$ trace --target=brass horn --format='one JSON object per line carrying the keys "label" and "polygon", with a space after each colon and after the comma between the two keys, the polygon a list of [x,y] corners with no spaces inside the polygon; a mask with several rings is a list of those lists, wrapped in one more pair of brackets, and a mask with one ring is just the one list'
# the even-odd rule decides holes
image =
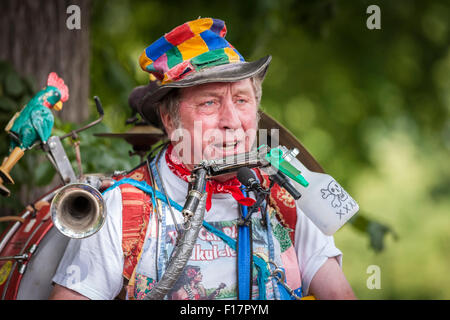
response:
{"label": "brass horn", "polygon": [[79,239],[89,237],[98,231],[104,224],[106,217],[106,212],[104,200],[100,192],[95,188],[88,184],[82,183],[73,183],[65,186],[59,190],[52,200],[50,210],[52,219],[55,226],[61,233],[71,238]]}

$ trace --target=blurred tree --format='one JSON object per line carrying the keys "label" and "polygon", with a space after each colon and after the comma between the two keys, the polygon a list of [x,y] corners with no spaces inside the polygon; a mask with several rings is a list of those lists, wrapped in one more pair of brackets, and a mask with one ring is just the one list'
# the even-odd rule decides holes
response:
{"label": "blurred tree", "polygon": [[[0,1],[0,59],[9,61],[21,76],[31,77],[33,83],[41,87],[45,84],[48,74],[53,71],[63,78],[70,89],[70,98],[59,115],[64,120],[80,123],[89,117],[88,98],[90,81],[89,72],[90,46],[89,48],[90,0],[49,0],[45,1],[23,0],[19,1],[11,0]],[[69,29],[70,24],[71,12],[67,13],[67,8],[71,5],[77,5],[80,9],[80,29]],[[21,88],[17,87],[17,82],[8,82],[17,95],[20,95]]]}

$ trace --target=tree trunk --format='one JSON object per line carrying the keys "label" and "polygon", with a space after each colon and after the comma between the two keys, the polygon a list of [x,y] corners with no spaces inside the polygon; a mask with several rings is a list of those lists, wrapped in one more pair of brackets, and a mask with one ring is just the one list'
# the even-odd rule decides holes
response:
{"label": "tree trunk", "polygon": [[[35,81],[38,90],[46,85],[46,80],[49,73],[55,71],[62,78],[68,86],[70,95],[69,99],[64,105],[63,111],[54,114],[63,120],[80,123],[87,119],[89,115],[88,101],[89,89],[89,36],[90,0],[1,0],[0,5],[0,58],[11,62],[17,71],[23,76],[32,77]],[[66,10],[71,5],[76,5],[80,8],[81,28],[70,30],[65,22],[73,15]]]}

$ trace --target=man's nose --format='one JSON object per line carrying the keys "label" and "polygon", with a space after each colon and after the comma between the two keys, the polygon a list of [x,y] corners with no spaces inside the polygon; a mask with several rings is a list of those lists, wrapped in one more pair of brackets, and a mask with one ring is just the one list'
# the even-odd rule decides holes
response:
{"label": "man's nose", "polygon": [[224,129],[237,129],[241,128],[241,122],[239,117],[239,113],[232,99],[231,98],[227,98],[223,100],[220,112],[220,127]]}

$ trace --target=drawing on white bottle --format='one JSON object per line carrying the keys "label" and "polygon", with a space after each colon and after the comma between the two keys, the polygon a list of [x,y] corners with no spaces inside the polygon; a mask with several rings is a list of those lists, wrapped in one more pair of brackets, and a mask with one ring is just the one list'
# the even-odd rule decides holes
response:
{"label": "drawing on white bottle", "polygon": [[348,195],[344,190],[336,181],[332,180],[331,180],[326,189],[321,189],[323,199],[326,199],[331,196],[332,197],[331,204],[333,208],[341,207],[343,202],[343,201],[347,200],[348,196]]}
{"label": "drawing on white bottle", "polygon": [[[350,201],[349,201],[345,204],[343,208],[340,208],[338,212],[335,213],[338,214],[341,220],[342,216],[350,212],[352,212],[353,208],[357,207],[357,203],[352,199],[350,197]],[[345,209],[345,213],[344,211]]]}

